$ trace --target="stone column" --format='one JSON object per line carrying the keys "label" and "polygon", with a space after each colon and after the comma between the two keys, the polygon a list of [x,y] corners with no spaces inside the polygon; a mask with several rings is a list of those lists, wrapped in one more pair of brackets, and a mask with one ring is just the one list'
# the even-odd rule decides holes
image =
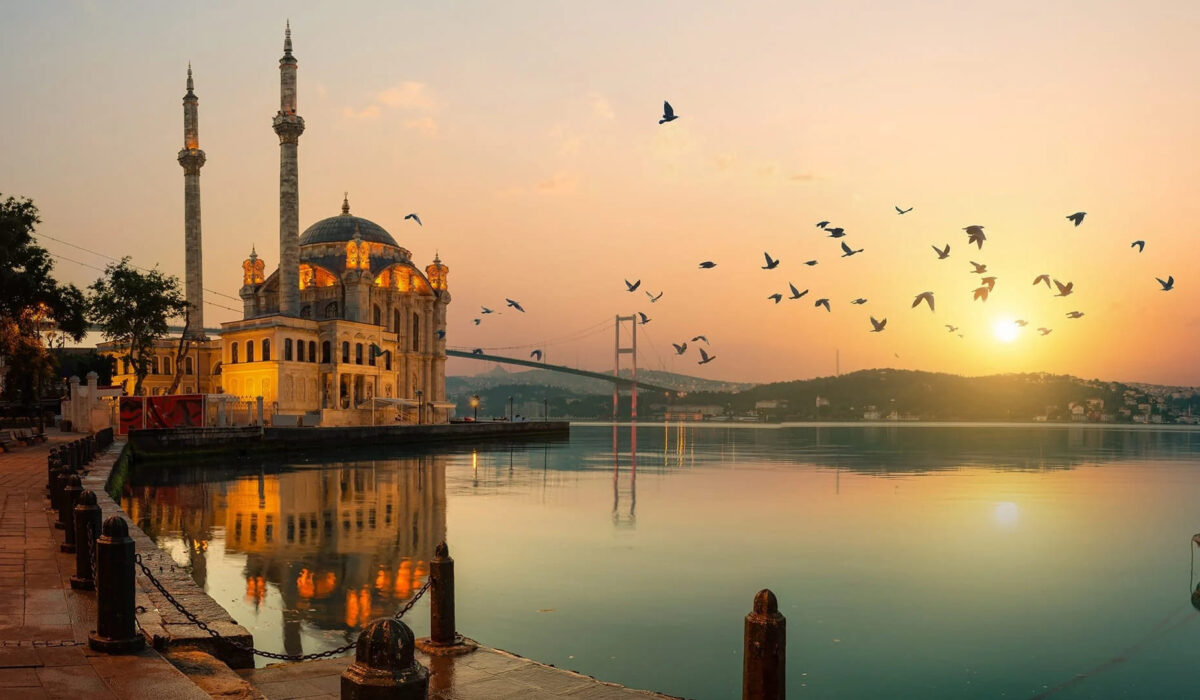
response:
{"label": "stone column", "polygon": [[188,65],[187,92],[183,99],[185,143],[177,158],[184,170],[185,198],[184,206],[185,222],[185,294],[189,309],[189,337],[200,339],[204,338],[200,186],[200,170],[206,161],[205,153],[198,147],[198,99],[193,91],[192,71]]}
{"label": "stone column", "polygon": [[280,201],[279,238],[280,251],[279,268],[279,314],[287,316],[298,316],[300,306],[299,271],[298,154],[298,140],[304,129],[304,120],[296,114],[296,80],[297,60],[293,57],[289,24],[285,34],[284,56],[280,59],[281,91],[281,107],[273,121],[273,128],[280,140]]}

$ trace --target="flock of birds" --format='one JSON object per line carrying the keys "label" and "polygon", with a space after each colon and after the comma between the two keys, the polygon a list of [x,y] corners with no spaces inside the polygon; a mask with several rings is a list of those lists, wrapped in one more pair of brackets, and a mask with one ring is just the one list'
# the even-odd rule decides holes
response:
{"label": "flock of birds", "polygon": [[[996,288],[997,276],[989,273],[988,264],[969,260],[972,269],[970,274],[980,275],[979,286],[972,292],[973,300],[986,302]],[[709,345],[706,335],[696,335],[690,340],[672,344],[677,356],[686,354],[690,344],[699,352],[698,364],[705,365],[718,357],[697,344]],[[1045,284],[1055,297],[1069,297],[1074,291],[1074,282],[1062,282],[1046,273],[1034,277],[1033,285]],[[766,297],[775,304],[803,298],[809,294],[809,289],[800,290],[796,285],[787,281],[788,293],[775,291]],[[987,238],[982,225],[969,225],[962,229],[967,235],[966,246],[974,244],[980,252]],[[843,227],[832,225],[831,221],[823,220],[815,223],[830,239],[843,239],[848,235]],[[935,309],[935,296],[933,291],[923,291],[915,295],[912,305],[914,309],[924,303],[932,313]],[[659,125],[669,124],[679,118],[671,104],[665,100]],[[864,248],[854,248],[846,240],[840,240],[841,259],[864,253]],[[769,271],[777,269],[782,261],[764,250],[762,270]],[[886,331],[888,318],[878,319],[869,314],[872,334]],[[948,260],[951,254],[951,243],[945,243],[943,247],[931,246],[938,260]],[[824,308],[828,313],[832,313],[831,299],[827,297],[820,297],[813,300],[813,308]],[[1166,280],[1155,277],[1163,292],[1174,290],[1175,278],[1169,274]],[[1065,217],[1077,227],[1082,224],[1087,214],[1081,210]],[[636,293],[642,285],[642,279],[632,281],[625,279],[625,292]],[[481,307],[480,317],[472,319],[476,327],[482,323],[482,317],[497,312],[487,307]],[[712,270],[719,264],[711,259],[699,262],[699,270]],[[664,295],[663,290],[656,293],[643,290],[651,303],[658,302]],[[505,298],[506,306],[524,314],[525,310],[517,301]],[[1129,245],[1140,253],[1144,252],[1146,240],[1136,240]],[[897,215],[906,215],[913,211],[914,207],[893,206]],[[1085,315],[1083,311],[1073,310],[1065,314],[1068,319],[1079,319]],[[652,320],[644,312],[638,312],[638,322],[645,326]],[[964,338],[957,325],[945,324],[947,331]],[[529,356],[540,362],[544,356],[541,349],[535,349]],[[861,306],[869,303],[866,298],[858,297],[848,303]],[[1049,335],[1053,329],[1044,326],[1036,329],[1041,336]],[[405,217],[421,225],[421,219],[413,212]],[[1020,328],[1030,323],[1024,319],[1016,319],[1013,323]],[[811,267],[818,264],[818,259],[805,260],[804,265]],[[483,354],[483,350],[477,347],[472,353]]]}

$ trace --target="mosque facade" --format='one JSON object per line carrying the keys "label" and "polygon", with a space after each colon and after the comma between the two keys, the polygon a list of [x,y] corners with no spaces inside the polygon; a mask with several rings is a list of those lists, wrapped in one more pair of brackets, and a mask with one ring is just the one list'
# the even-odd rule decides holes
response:
{"label": "mosque facade", "polygon": [[[454,405],[445,398],[445,338],[449,268],[436,257],[422,269],[384,227],[352,213],[346,196],[339,211],[299,232],[298,145],[306,125],[297,112],[297,66],[289,28],[285,31],[284,54],[280,61],[280,107],[272,123],[280,143],[279,266],[268,274],[266,263],[253,248],[241,267],[242,320],[222,323],[218,341],[204,336],[199,173],[207,158],[199,148],[198,103],[189,66],[184,108],[184,147],[177,156],[185,174],[185,294],[189,306],[188,351],[177,361],[180,337],[158,342],[151,374],[143,383],[144,394],[163,394],[173,381],[172,360],[185,364],[177,392],[212,394],[243,401],[262,401],[275,424],[348,425],[381,422],[446,422]],[[119,361],[113,383],[135,384],[129,367]],[[116,355],[116,347],[100,348]]]}

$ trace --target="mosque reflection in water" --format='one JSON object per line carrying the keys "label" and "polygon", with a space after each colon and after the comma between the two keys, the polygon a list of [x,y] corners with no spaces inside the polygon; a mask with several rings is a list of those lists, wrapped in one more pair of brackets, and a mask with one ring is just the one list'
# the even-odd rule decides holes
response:
{"label": "mosque reflection in water", "polygon": [[194,580],[207,589],[209,545],[219,539],[226,555],[244,556],[245,604],[258,610],[272,588],[278,592],[283,614],[283,651],[290,654],[303,653],[302,626],[345,633],[361,628],[372,619],[389,615],[425,583],[435,545],[446,537],[445,457],[429,455],[376,462],[326,463],[324,467],[213,481],[200,474],[193,484],[129,486],[122,498],[124,508],[155,541],[177,537]]}

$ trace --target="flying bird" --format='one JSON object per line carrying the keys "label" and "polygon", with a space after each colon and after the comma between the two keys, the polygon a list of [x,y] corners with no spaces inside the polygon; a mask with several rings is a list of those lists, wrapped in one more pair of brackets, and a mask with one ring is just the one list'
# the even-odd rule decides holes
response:
{"label": "flying bird", "polygon": [[652,320],[642,312],[637,312],[640,317],[640,321],[642,325],[648,324]]}
{"label": "flying bird", "polygon": [[974,274],[981,274],[987,271],[987,265],[974,262],[975,261],[969,261],[971,265],[973,265],[975,269],[973,271]]}
{"label": "flying bird", "polygon": [[988,297],[989,292],[992,290],[987,286],[983,286],[974,290],[973,300],[977,300],[981,299],[986,302]]}
{"label": "flying bird", "polygon": [[870,321],[873,326],[873,330],[870,332],[879,332],[883,331],[887,323],[887,319],[885,318],[881,321],[877,320],[873,317],[870,317]]}
{"label": "flying bird", "polygon": [[802,297],[807,294],[809,290],[807,289],[802,292],[799,291],[793,284],[789,282],[788,284],[791,292],[791,295],[787,298],[792,299],[798,299]]}
{"label": "flying bird", "polygon": [[1138,247],[1140,253],[1144,251],[1145,244],[1145,240],[1138,240],[1131,243],[1130,247]]}
{"label": "flying bird", "polygon": [[825,227],[829,225],[830,221],[821,221],[816,224],[816,227],[824,229]]}
{"label": "flying bird", "polygon": [[783,297],[782,293],[775,293],[768,296],[767,299],[773,299],[776,304],[780,303]]}
{"label": "flying bird", "polygon": [[958,327],[948,324],[944,326],[949,330],[947,331],[952,333],[959,329],[958,328]]}
{"label": "flying bird", "polygon": [[1156,279],[1162,287],[1161,291],[1172,291],[1174,284],[1174,280],[1173,276],[1169,276],[1166,281],[1165,281],[1160,278],[1156,278]]}
{"label": "flying bird", "polygon": [[640,279],[633,283],[631,283],[626,279],[624,281],[627,288],[627,291],[631,293],[637,290],[641,283]]}
{"label": "flying bird", "polygon": [[946,244],[944,250],[940,249],[935,246],[931,246],[935,251],[938,255],[939,260],[948,258],[950,251],[950,244]]}
{"label": "flying bird", "polygon": [[975,242],[980,250],[986,237],[983,231],[984,226],[976,225],[972,225],[962,229],[968,233],[968,245]]}
{"label": "flying bird", "polygon": [[849,303],[856,305],[861,305],[866,303],[867,299],[859,297]]}
{"label": "flying bird", "polygon": [[700,348],[699,351],[702,359],[696,363],[702,365],[712,361],[712,360],[717,359],[715,355],[709,356],[703,348]]}
{"label": "flying bird", "polygon": [[484,314],[490,314],[494,313],[494,311],[486,307],[481,307],[481,313]]}
{"label": "flying bird", "polygon": [[1024,327],[1028,325],[1028,321],[1022,319],[1018,319],[1013,322],[1020,327]]}
{"label": "flying bird", "polygon": [[660,299],[663,295],[663,292],[661,292],[657,295],[652,295],[649,291],[645,291],[646,294],[650,300],[651,303],[653,303]]}
{"label": "flying bird", "polygon": [[437,337],[440,339],[444,339],[447,332],[443,329],[438,329],[436,332]]}
{"label": "flying bird", "polygon": [[1038,332],[1043,336],[1045,336],[1052,332],[1052,329],[1047,328],[1043,327],[1039,327]]}
{"label": "flying bird", "polygon": [[678,118],[669,102],[664,101],[663,112],[663,117],[658,121],[659,125],[672,121]]}
{"label": "flying bird", "polygon": [[841,257],[849,257],[855,254],[863,252],[863,249],[851,249],[845,242],[841,242],[841,247],[844,252]]}
{"label": "flying bird", "polygon": [[520,312],[524,313],[525,311],[521,305],[517,301],[507,298],[505,299],[507,306],[514,308]]}
{"label": "flying bird", "polygon": [[410,219],[415,221],[419,226],[423,226],[422,222],[417,213],[410,213],[405,216],[403,220],[408,220]]}
{"label": "flying bird", "polygon": [[704,261],[699,264],[699,269],[710,269],[714,268],[717,264],[712,261]]}
{"label": "flying bird", "polygon": [[1080,318],[1085,315],[1083,312],[1073,311],[1066,314],[1068,318],[1076,319]]}
{"label": "flying bird", "polygon": [[772,258],[768,253],[764,252],[764,254],[766,265],[760,269],[769,270],[776,268],[779,265],[780,261]]}
{"label": "flying bird", "polygon": [[838,238],[843,237],[846,235],[843,228],[837,227],[828,227],[824,229],[829,233],[829,237],[834,238]]}
{"label": "flying bird", "polygon": [[705,335],[699,335],[692,338],[691,342],[703,341],[706,345],[710,343]]}
{"label": "flying bird", "polygon": [[1067,219],[1072,221],[1077,228],[1081,224],[1083,220],[1086,215],[1086,212],[1077,212],[1067,216]]}
{"label": "flying bird", "polygon": [[1047,274],[1042,274],[1037,276],[1033,282],[1034,287],[1035,286],[1040,283],[1044,282],[1048,288],[1052,288],[1051,285],[1050,276]]}
{"label": "flying bird", "polygon": [[471,351],[471,354],[476,355],[483,355],[484,353],[482,349],[480,348],[476,348]]}
{"label": "flying bird", "polygon": [[1064,285],[1057,280],[1053,280],[1059,291],[1060,292],[1054,296],[1063,297],[1070,295],[1073,289],[1073,282],[1069,282]]}
{"label": "flying bird", "polygon": [[987,285],[989,291],[993,291],[997,278],[994,276],[989,276],[981,278],[981,282]]}
{"label": "flying bird", "polygon": [[541,349],[536,349],[531,352],[530,357],[534,358],[537,361],[542,361],[543,353]]}
{"label": "flying bird", "polygon": [[912,305],[912,308],[916,308],[923,301],[927,302],[928,306],[932,312],[935,304],[934,299],[934,293],[930,291],[920,293],[916,296]]}
{"label": "flying bird", "polygon": [[823,306],[826,308],[827,312],[831,312],[830,304],[828,298],[822,298],[815,301],[814,307]]}
{"label": "flying bird", "polygon": [[683,344],[672,343],[677,355],[681,355],[685,353],[688,346],[687,342],[681,343]]}
{"label": "flying bird", "polygon": [[481,323],[481,319],[477,318],[474,318],[473,321],[476,326],[480,325]]}
{"label": "flying bird", "polygon": [[814,266],[818,264],[818,260],[808,260],[810,261],[805,261],[804,265],[810,266]]}
{"label": "flying bird", "polygon": [[898,206],[894,207],[899,215],[902,215],[911,211],[912,211],[913,207],[910,207],[906,209],[902,209]]}

